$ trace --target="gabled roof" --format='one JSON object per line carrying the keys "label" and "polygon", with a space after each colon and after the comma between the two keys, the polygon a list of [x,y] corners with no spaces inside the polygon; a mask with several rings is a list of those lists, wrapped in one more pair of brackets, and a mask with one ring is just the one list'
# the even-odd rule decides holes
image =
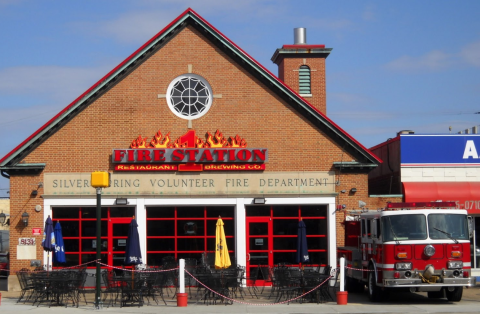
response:
{"label": "gabled roof", "polygon": [[117,66],[50,120],[0,160],[0,170],[7,171],[17,164],[37,146],[72,118],[119,79],[128,74],[130,69],[163,46],[173,36],[187,25],[191,25],[200,30],[204,35],[233,59],[291,105],[295,109],[322,130],[344,149],[357,158],[360,164],[373,166],[382,162],[381,160],[332,121],[309,103],[234,43],[195,12],[189,8],[157,34]]}

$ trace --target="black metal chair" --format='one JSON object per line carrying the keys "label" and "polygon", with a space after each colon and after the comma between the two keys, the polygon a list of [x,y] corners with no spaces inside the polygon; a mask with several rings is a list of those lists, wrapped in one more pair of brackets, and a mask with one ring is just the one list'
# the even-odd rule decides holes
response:
{"label": "black metal chair", "polygon": [[27,269],[22,269],[18,272],[17,273],[17,277],[21,288],[21,292],[19,297],[17,301],[17,303],[24,299],[24,304],[27,300],[28,301],[31,299],[34,292],[34,287],[33,283],[31,279],[31,272]]}
{"label": "black metal chair", "polygon": [[317,304],[323,300],[321,296],[321,291],[320,293],[321,286],[320,286],[323,282],[323,285],[328,285],[328,279],[327,281],[328,276],[321,274],[316,270],[310,270],[304,271],[303,278],[303,283],[300,292],[299,290],[299,295],[307,294],[302,297],[300,301],[303,302],[304,300],[311,301],[316,301]]}
{"label": "black metal chair", "polygon": [[[185,258],[185,270],[192,274],[194,273],[197,266],[197,259],[193,258]],[[189,294],[190,298],[192,298],[191,287],[197,287],[197,283],[194,278],[188,275],[185,275],[185,284],[188,288],[189,290]]]}
{"label": "black metal chair", "polygon": [[154,273],[155,281],[154,280],[153,290],[154,294],[153,294],[155,302],[158,304],[157,295],[161,298],[165,305],[167,305],[167,304],[164,298],[164,289],[166,288],[168,279],[167,280],[167,275],[163,272],[156,272],[158,273]]}
{"label": "black metal chair", "polygon": [[[169,292],[171,287],[174,287],[174,291],[172,299],[173,298],[174,298],[178,288],[177,281],[178,275],[178,271],[172,271],[165,272],[166,276],[166,287],[167,295],[170,296]],[[165,270],[173,269],[177,268],[178,265],[177,261],[174,256],[167,256],[163,258],[162,259],[162,268]]]}
{"label": "black metal chair", "polygon": [[301,270],[297,268],[280,268],[278,272],[277,276],[280,276],[279,286],[278,287],[277,302],[281,301],[282,297],[285,297],[285,299],[290,299],[298,294],[302,286],[303,275]]}
{"label": "black metal chair", "polygon": [[[319,289],[320,297],[322,302],[330,301],[334,301],[334,300],[330,292],[331,291],[330,282],[332,280],[336,281],[336,271],[333,275],[331,274],[332,268],[331,266],[326,266],[324,272],[325,279],[329,278]],[[335,276],[334,278],[332,277]]]}
{"label": "black metal chair", "polygon": [[[104,288],[103,292],[102,292],[104,296],[103,301],[104,305],[107,304],[107,309],[111,304],[111,307],[115,305],[118,299],[120,288],[119,284],[116,279],[116,273],[110,270],[103,270],[101,273],[103,281],[104,281]],[[108,297],[108,302],[106,303],[107,299]]]}
{"label": "black metal chair", "polygon": [[120,306],[121,307],[132,305],[138,305],[138,307],[143,306],[143,294],[145,290],[144,280],[140,274],[133,274],[130,272],[126,272],[121,276],[117,277],[116,279],[119,284],[120,288],[119,296]]}
{"label": "black metal chair", "polygon": [[258,277],[259,277],[260,267],[251,267],[250,270],[250,275],[245,278],[248,291],[250,293],[251,297],[255,296],[257,299],[259,298],[257,292],[259,292],[258,289],[256,285]]}

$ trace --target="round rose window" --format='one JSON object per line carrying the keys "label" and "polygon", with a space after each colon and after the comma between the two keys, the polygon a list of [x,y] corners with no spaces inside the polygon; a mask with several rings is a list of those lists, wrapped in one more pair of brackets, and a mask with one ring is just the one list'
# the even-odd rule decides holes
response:
{"label": "round rose window", "polygon": [[170,84],[167,90],[167,103],[174,114],[181,118],[189,120],[196,119],[204,115],[210,108],[212,101],[212,91],[210,86],[206,80],[202,77],[194,74],[184,74],[174,79]]}

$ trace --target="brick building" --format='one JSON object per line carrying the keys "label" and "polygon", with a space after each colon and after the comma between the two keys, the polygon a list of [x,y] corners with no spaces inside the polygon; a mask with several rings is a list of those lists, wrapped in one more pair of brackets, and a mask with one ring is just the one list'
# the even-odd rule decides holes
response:
{"label": "brick building", "polygon": [[[12,271],[32,267],[34,259],[46,265],[47,257],[40,245],[42,235],[32,235],[36,228],[42,228],[47,216],[62,225],[68,267],[96,260],[95,221],[95,189],[90,186],[90,175],[94,170],[111,172],[111,186],[102,191],[102,263],[119,266],[123,264],[127,226],[134,215],[138,223],[144,263],[157,266],[165,256],[201,259],[202,252],[214,252],[215,224],[219,215],[223,218],[231,260],[249,269],[259,264],[295,264],[296,226],[301,218],[306,224],[311,265],[336,264],[335,246],[343,244],[343,208],[358,208],[359,200],[374,208],[383,206],[368,199],[368,172],[382,161],[326,116],[325,60],[332,50],[322,45],[308,45],[299,32],[300,41],[276,50],[271,60],[279,65],[278,77],[271,73],[191,9],[181,15],[32,135],[0,160],[1,174],[10,178],[11,207],[10,250]],[[36,245],[28,247],[19,246],[18,238],[36,238]],[[20,217],[27,212],[29,220],[27,227]],[[16,279],[10,277],[11,287]]]}

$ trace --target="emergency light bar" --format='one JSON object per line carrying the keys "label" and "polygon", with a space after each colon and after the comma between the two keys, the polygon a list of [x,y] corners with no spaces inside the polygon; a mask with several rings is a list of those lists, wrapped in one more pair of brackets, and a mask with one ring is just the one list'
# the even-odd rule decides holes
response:
{"label": "emergency light bar", "polygon": [[388,203],[387,206],[388,209],[399,208],[423,208],[430,207],[434,208],[445,207],[456,207],[456,203],[454,202],[404,202],[400,203]]}

